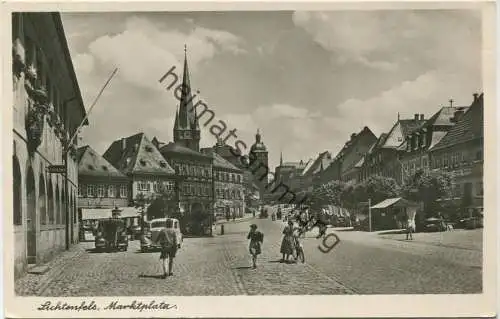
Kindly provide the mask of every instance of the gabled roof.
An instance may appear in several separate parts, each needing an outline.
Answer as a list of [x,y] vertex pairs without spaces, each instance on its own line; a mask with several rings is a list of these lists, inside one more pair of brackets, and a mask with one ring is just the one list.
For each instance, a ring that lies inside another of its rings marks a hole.
[[485,135],[483,134],[484,126],[483,93],[472,104],[462,117],[448,132],[431,150],[443,149],[458,144],[481,138]]
[[79,176],[111,177],[127,178],[126,176],[120,172],[110,163],[89,146],[80,147],[77,151],[78,173]]
[[211,156],[195,151],[182,145],[178,143],[171,142],[165,145],[166,146],[161,147],[160,152],[165,156],[169,154],[178,154],[192,156],[202,158],[211,158]]
[[366,126],[358,133],[351,134],[351,138],[345,143],[343,147],[338,153],[335,157],[335,160],[339,159],[351,150],[353,149],[353,146],[355,146],[361,137],[368,135],[372,135],[375,140],[377,138],[376,137],[374,133]]
[[455,112],[460,111],[466,112],[469,107],[456,107],[446,106],[448,107],[443,107],[430,118],[427,121],[424,126],[424,127],[435,126],[452,126],[456,124],[453,120],[455,116]]
[[104,158],[108,160],[111,164],[125,174],[150,174],[171,175],[175,174],[175,172],[152,142],[146,137],[144,133],[139,133],[123,139],[114,141],[112,144],[104,154]]
[[205,148],[201,151],[205,154],[210,156],[214,159],[213,164],[214,167],[219,168],[227,169],[235,171],[241,172],[242,170],[238,168],[218,154],[217,155],[216,151],[211,148]]
[[397,149],[403,143],[406,136],[410,134],[414,131],[419,128],[424,124],[425,124],[426,120],[414,119],[402,119],[404,120],[399,119],[393,126],[385,138],[383,144],[377,146],[383,148],[388,148]]
[[426,123],[426,120],[421,120],[407,119],[403,119],[405,120],[400,120],[401,128],[404,137],[405,136],[409,134],[419,128],[424,124]]
[[314,161],[309,167],[308,171],[304,171],[304,175],[312,175],[316,174],[321,171],[321,168],[326,169],[331,163],[332,162],[331,153],[327,151],[323,151],[325,152],[320,153],[316,159]]

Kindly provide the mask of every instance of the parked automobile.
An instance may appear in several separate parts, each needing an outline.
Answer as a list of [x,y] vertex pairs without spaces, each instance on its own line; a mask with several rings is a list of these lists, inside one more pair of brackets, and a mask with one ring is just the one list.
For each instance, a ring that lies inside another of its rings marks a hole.
[[177,236],[178,248],[180,248],[183,240],[183,235],[180,229],[180,224],[178,220],[173,218],[161,218],[157,219],[154,219],[148,222],[143,235],[141,237],[141,251],[144,252],[152,250],[156,250],[160,248],[160,244],[158,241],[158,235],[160,231],[166,228],[169,228],[174,230]]
[[109,251],[117,251],[121,250],[126,251],[128,248],[128,236],[126,227],[125,223],[122,219],[116,218],[110,218],[108,219],[100,220],[98,226],[96,233],[95,240],[95,249],[98,251],[106,250]]
[[439,218],[434,217],[430,217],[430,218],[425,219],[424,224],[424,231],[429,232],[438,232],[446,230],[445,224],[443,220]]

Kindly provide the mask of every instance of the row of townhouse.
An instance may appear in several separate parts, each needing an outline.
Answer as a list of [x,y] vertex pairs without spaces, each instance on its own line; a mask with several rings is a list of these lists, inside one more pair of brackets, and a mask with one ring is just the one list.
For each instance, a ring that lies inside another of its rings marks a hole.
[[357,183],[376,175],[394,178],[400,185],[404,184],[419,171],[429,174],[440,171],[447,171],[452,174],[453,197],[442,200],[447,202],[451,201],[473,210],[481,210],[483,195],[483,94],[474,94],[474,99],[470,106],[447,106],[440,108],[430,119],[425,119],[423,114],[415,114],[413,119],[398,119],[387,133],[383,133],[377,138],[366,126],[361,132],[352,135],[350,139],[326,169],[322,169],[314,174],[312,185],[316,186],[334,180]]
[[393,178],[402,186],[419,171],[430,174],[440,171],[449,171],[452,176],[452,197],[441,200],[455,203],[476,211],[482,209],[483,188],[483,94],[475,94],[470,106],[443,106],[427,120],[423,114],[415,114],[413,118],[405,119],[398,118],[388,132],[383,133],[378,137],[367,127],[353,134],[336,156],[327,151],[318,154],[316,158],[308,162],[303,169],[298,163],[281,163],[276,172],[277,178],[285,181],[290,185],[300,184],[302,189],[311,192],[315,187],[334,180],[355,183],[362,182],[375,175]]

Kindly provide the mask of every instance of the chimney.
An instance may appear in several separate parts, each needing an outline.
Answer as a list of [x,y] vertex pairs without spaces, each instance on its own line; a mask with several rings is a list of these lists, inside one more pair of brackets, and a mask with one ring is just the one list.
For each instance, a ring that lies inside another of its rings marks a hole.
[[420,114],[420,120],[423,121],[425,119],[424,114]]
[[127,146],[127,143],[126,138],[122,138],[121,143],[122,141],[121,145],[122,143],[122,151],[126,151],[125,150]]
[[419,114],[414,114],[414,120],[417,121],[419,120]]
[[474,93],[473,95],[474,99],[473,102],[477,102],[478,100],[479,94],[478,93]]
[[351,136],[351,141],[356,137],[356,133],[352,133]]

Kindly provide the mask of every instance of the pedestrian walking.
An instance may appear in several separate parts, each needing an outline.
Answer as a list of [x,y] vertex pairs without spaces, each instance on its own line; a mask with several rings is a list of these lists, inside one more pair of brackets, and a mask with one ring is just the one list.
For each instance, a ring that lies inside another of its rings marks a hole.
[[173,229],[173,221],[169,218],[166,223],[166,227],[161,230],[158,236],[158,241],[161,246],[161,250],[160,259],[162,263],[163,271],[163,279],[167,277],[173,275],[173,261],[176,255],[178,247],[177,237],[175,232]]
[[249,249],[249,251],[252,257],[252,268],[255,269],[257,268],[257,256],[262,253],[261,252],[261,246],[263,242],[264,234],[257,230],[257,225],[253,224],[250,227],[250,231],[246,238],[250,240]]
[[283,237],[280,249],[282,256],[281,262],[288,262],[289,258],[289,256],[293,254],[293,223],[292,221],[288,221],[288,225],[284,228],[283,233]]
[[414,229],[415,227],[414,220],[410,218],[408,218],[407,223],[407,229],[406,236],[406,240],[413,240],[413,233],[415,229]]

